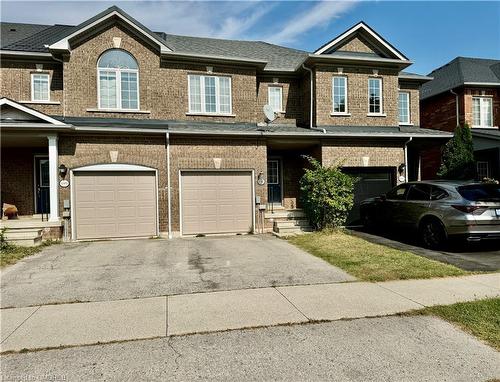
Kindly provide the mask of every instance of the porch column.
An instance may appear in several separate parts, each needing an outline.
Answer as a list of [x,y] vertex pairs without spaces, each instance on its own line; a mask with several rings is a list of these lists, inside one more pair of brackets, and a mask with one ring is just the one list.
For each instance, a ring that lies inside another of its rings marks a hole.
[[49,179],[50,211],[50,215],[49,220],[54,222],[59,221],[59,214],[58,191],[58,135],[47,135],[48,143],[49,165]]

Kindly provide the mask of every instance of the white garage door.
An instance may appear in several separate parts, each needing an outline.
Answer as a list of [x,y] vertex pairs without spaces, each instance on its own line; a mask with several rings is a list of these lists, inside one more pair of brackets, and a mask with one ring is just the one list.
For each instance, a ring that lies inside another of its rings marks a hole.
[[253,211],[252,178],[251,172],[224,171],[192,171],[182,172],[181,179],[182,234],[191,234],[232,233],[246,233],[252,231],[253,225]]
[[116,171],[85,172],[74,172],[74,212],[76,239],[85,239],[114,238],[152,236],[156,235],[156,178],[154,172]]

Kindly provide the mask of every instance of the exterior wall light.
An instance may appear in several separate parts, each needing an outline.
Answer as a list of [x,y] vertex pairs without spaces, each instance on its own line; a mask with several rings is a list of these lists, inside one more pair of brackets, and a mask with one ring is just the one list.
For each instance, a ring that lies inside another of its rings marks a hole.
[[405,171],[406,167],[407,166],[403,163],[401,163],[398,168],[398,172],[401,174]]
[[67,168],[64,164],[61,164],[58,169],[59,169],[59,174],[61,178],[65,178],[68,169]]

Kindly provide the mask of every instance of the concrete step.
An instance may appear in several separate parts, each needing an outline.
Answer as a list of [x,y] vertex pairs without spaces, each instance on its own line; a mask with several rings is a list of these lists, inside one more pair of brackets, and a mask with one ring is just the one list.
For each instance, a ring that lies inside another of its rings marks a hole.
[[63,225],[62,221],[51,222],[32,219],[22,218],[24,219],[20,219],[2,220],[0,223],[0,229],[6,227],[8,230],[13,229],[41,229],[47,227],[57,227]]
[[27,239],[16,239],[12,240],[8,239],[6,241],[11,244],[19,246],[31,247],[40,245],[42,242],[42,238],[40,235],[39,237]]
[[12,240],[32,239],[36,238],[41,237],[42,233],[42,229],[36,228],[35,229],[31,228],[20,228],[16,229],[10,229],[5,231],[4,235],[7,241]]
[[266,211],[265,216],[266,219],[297,219],[301,219],[301,218],[305,219],[307,218],[305,213],[302,209],[286,210],[282,209],[284,210],[274,210],[273,212],[269,211]]
[[299,220],[295,219],[293,220],[285,220],[275,221],[274,224],[275,227],[283,228],[294,227],[299,227],[310,226],[309,220],[305,219],[301,219]]
[[276,227],[275,232],[282,234],[298,234],[306,232],[313,232],[313,228],[310,226],[293,226],[291,227]]

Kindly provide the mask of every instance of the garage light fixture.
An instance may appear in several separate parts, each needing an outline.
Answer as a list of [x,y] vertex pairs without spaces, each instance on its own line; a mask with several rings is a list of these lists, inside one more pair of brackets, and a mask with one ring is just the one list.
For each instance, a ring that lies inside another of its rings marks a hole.
[[59,174],[61,178],[65,178],[68,169],[67,168],[64,164],[61,164],[59,167]]
[[398,168],[398,172],[401,174],[405,171],[406,167],[407,166],[403,163],[401,163]]

